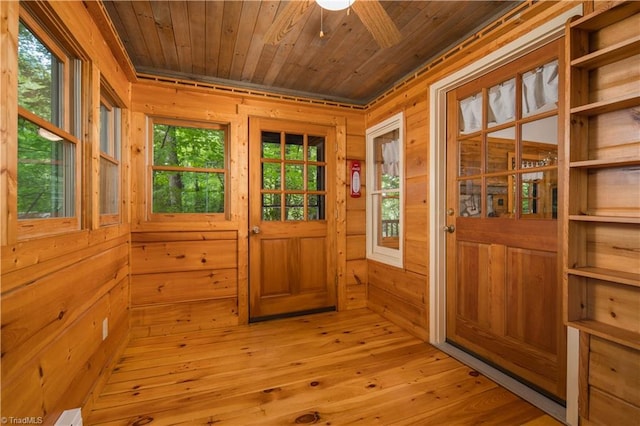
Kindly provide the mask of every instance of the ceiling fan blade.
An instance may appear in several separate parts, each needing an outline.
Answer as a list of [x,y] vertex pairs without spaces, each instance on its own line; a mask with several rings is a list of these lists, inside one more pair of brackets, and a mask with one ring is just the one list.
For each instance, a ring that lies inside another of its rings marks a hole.
[[276,44],[285,37],[287,33],[291,31],[296,23],[302,16],[307,9],[313,2],[313,0],[291,0],[278,15],[263,37],[263,42],[270,44]]
[[381,48],[388,48],[400,42],[401,38],[400,32],[378,0],[356,0],[351,7],[379,45]]

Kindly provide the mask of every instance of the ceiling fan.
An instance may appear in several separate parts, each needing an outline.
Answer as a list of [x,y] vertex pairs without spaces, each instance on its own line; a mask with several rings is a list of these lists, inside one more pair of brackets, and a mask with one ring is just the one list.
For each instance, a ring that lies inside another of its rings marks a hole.
[[[331,10],[340,10],[350,7],[356,14],[381,48],[387,48],[397,44],[401,39],[400,32],[378,0],[317,0],[320,7]],[[311,0],[292,0],[285,6],[283,11],[278,15],[271,26],[265,34],[264,43],[276,44],[285,37],[312,4],[317,1]]]

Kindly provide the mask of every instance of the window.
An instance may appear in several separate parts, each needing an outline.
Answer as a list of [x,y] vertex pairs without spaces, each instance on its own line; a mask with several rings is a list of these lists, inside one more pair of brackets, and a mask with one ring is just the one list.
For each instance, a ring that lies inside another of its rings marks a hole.
[[99,198],[100,220],[101,225],[120,223],[120,186],[121,176],[120,172],[121,144],[121,110],[115,104],[107,94],[108,90],[104,86],[100,106],[100,192]]
[[[557,219],[558,203],[558,101],[559,63],[557,58],[540,57],[534,60],[526,59],[513,63],[459,89],[458,112],[458,195],[460,216],[475,218],[538,219]],[[550,55],[555,56],[555,51],[550,51]]]
[[280,132],[262,131],[262,142],[261,169],[262,221],[312,221],[325,220],[326,214],[325,210],[327,189],[325,183],[326,162],[325,157],[325,137],[305,133],[299,134]]
[[80,61],[74,60],[28,16],[23,16],[19,24],[18,45],[18,118],[17,201],[19,237],[29,237],[79,228],[79,166],[80,104],[79,100],[81,67]]
[[151,215],[158,220],[162,214],[209,214],[224,219],[227,211],[227,183],[228,179],[227,168],[227,126],[210,123],[188,123],[157,119],[152,123],[153,145],[153,158],[151,170],[152,193]]
[[403,114],[401,113],[367,130],[367,229],[367,258],[399,267],[403,267],[403,188],[404,178],[403,155]]

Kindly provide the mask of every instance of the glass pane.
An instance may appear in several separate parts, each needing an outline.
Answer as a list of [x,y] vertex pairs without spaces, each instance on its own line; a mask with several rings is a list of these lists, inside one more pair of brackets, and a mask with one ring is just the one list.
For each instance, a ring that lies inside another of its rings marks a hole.
[[487,113],[488,127],[491,127],[511,121],[515,120],[515,78],[513,78],[490,88],[488,94],[488,108]]
[[459,170],[459,176],[466,176],[479,175],[481,172],[481,141],[480,137],[474,137],[476,138],[460,140],[458,142]]
[[307,160],[311,161],[325,162],[324,147],[324,141],[325,143],[324,137],[320,136],[308,136],[308,149]]
[[118,208],[119,202],[119,166],[104,158],[100,158],[100,214],[117,214],[119,210]]
[[287,134],[285,136],[285,159],[290,160],[304,160],[304,139],[303,135]]
[[304,194],[285,194],[286,203],[285,220],[292,221],[299,221],[304,220]]
[[225,164],[225,131],[220,129],[199,128],[161,124],[154,124],[154,165],[209,168],[223,169]]
[[262,132],[262,158],[277,159],[281,159],[281,153],[280,134],[273,132]]
[[459,216],[466,217],[481,217],[481,179],[476,179],[474,180],[463,180],[459,182]]
[[269,221],[281,221],[281,194],[262,194],[262,220]]
[[112,123],[111,122],[111,112],[104,104],[100,104],[100,150],[108,155],[112,155],[111,142]]
[[557,165],[558,155],[558,116],[553,116],[523,124],[522,129],[522,141],[523,163],[527,160],[528,167],[539,167],[553,165]]
[[512,157],[515,153],[515,127],[509,127],[509,128],[490,133],[487,136],[487,173],[506,171],[509,170],[509,158],[511,153]]
[[57,126],[62,127],[63,120],[61,107],[62,91],[61,82],[62,64],[34,34],[20,21],[18,40],[18,101],[19,105]]
[[469,97],[464,99],[459,102],[459,128],[461,134],[468,134],[480,130],[482,123],[482,93],[479,92]]
[[304,190],[304,166],[300,164],[285,164],[285,189],[292,190]]
[[383,247],[394,249],[399,249],[399,219],[400,207],[398,193],[395,192],[391,193],[383,193],[374,195],[373,199],[376,216],[375,217],[378,227],[375,237],[376,239],[376,245]]
[[556,109],[558,100],[558,61],[555,60],[551,62],[523,74],[522,79],[522,116],[526,117],[534,114]]
[[521,178],[521,217],[524,219],[557,219],[557,170],[547,170],[543,171],[522,173]]
[[400,183],[399,179],[400,171],[400,157],[399,130],[395,129],[374,139],[375,149],[375,162],[377,182],[376,183],[376,189],[398,189]]
[[511,180],[509,176],[496,176],[487,178],[487,194],[486,207],[487,217],[513,217],[512,211],[509,207],[509,201],[513,202],[509,197],[509,181]]
[[262,189],[281,189],[281,170],[280,163],[262,163]]
[[307,190],[312,191],[321,191],[325,190],[325,176],[324,178],[325,170],[325,166],[317,166],[311,165],[307,167]]
[[224,183],[224,173],[163,171],[153,170],[153,213],[223,213],[225,204]]
[[324,220],[325,218],[324,208],[325,204],[325,196],[323,195],[312,194],[307,196],[308,200],[308,220]]
[[75,215],[74,209],[75,197],[75,146],[54,134],[19,116],[18,121],[18,176],[17,197],[18,219],[65,217],[71,217]]

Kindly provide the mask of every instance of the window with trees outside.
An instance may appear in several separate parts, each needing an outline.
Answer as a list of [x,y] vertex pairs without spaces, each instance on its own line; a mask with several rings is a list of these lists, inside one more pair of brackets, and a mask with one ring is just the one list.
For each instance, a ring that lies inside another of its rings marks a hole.
[[18,47],[18,147],[17,170],[17,215],[19,227],[19,238],[79,228],[79,137],[81,133],[80,118],[80,88],[81,62],[71,58],[59,44],[54,40],[29,17],[24,15],[19,22]]
[[100,108],[100,193],[99,199],[100,211],[100,225],[120,223],[120,189],[121,175],[120,171],[121,145],[121,111],[112,100],[108,94],[108,90],[103,84]]
[[151,170],[152,192],[151,213],[157,218],[157,214],[210,214],[224,219],[227,212],[227,133],[227,126],[213,123],[190,123],[156,119],[153,122],[153,160]]
[[367,130],[366,142],[367,146],[366,160],[367,168],[367,258],[399,267],[403,267],[403,190],[404,174],[403,155],[404,135],[403,114],[400,113]]

